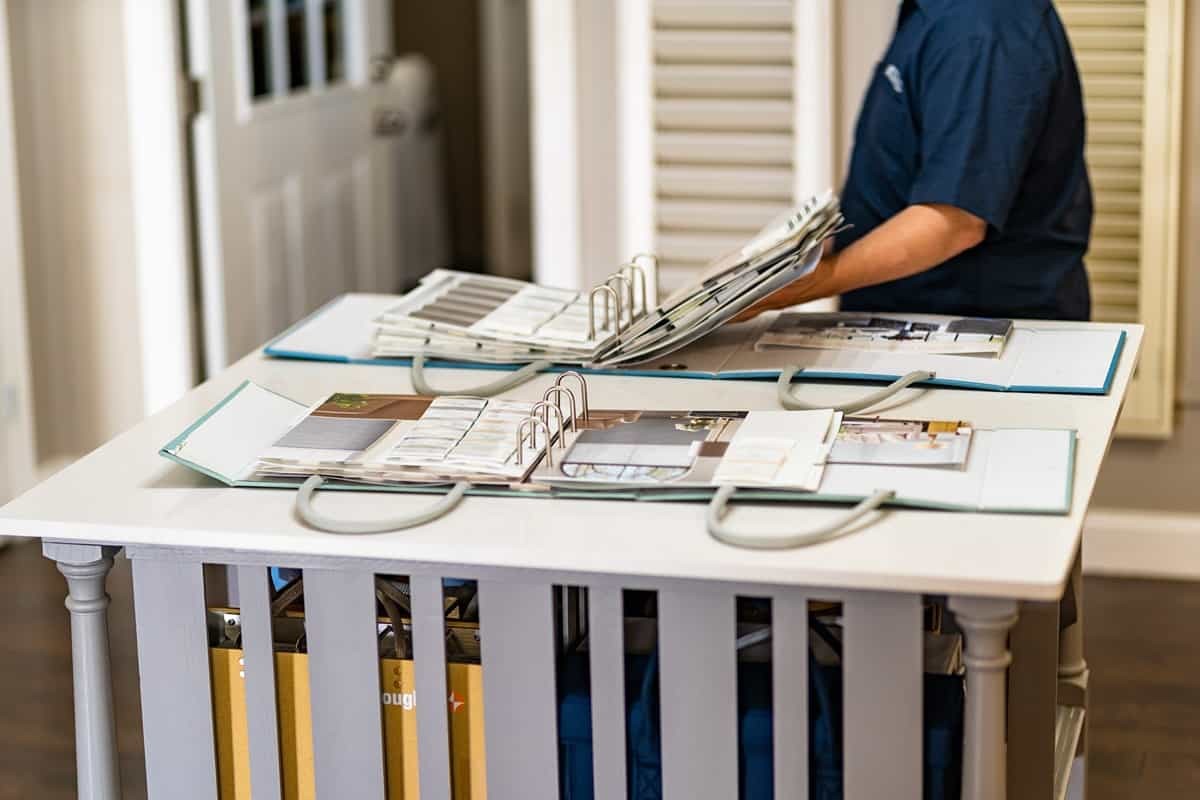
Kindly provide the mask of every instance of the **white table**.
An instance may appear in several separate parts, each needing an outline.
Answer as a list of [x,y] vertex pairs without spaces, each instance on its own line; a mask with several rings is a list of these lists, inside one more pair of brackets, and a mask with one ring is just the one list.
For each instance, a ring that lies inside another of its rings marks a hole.
[[[446,696],[440,596],[443,576],[479,579],[483,620],[489,796],[495,800],[557,797],[551,586],[588,587],[597,798],[618,797],[625,776],[621,673],[621,589],[653,589],[659,596],[665,798],[736,798],[737,756],[733,603],[739,594],[773,599],[776,797],[805,797],[807,782],[806,602],[811,598],[845,603],[844,738],[847,798],[921,797],[921,604],[923,595],[944,595],[969,641],[964,798],[1001,798],[1017,776],[1021,797],[1050,796],[1054,702],[1061,677],[1082,687],[1087,679],[1077,631],[1056,654],[1057,605],[1077,564],[1082,523],[1140,347],[1141,328],[1132,326],[1108,396],[1035,395],[952,390],[909,390],[882,410],[886,415],[968,420],[980,427],[1061,427],[1079,430],[1073,506],[1069,516],[1024,516],[891,510],[848,537],[806,549],[771,553],[719,545],[705,534],[703,504],[469,497],[445,519],[401,533],[351,538],[314,532],[294,519],[292,491],[226,488],[161,458],[156,451],[246,378],[307,403],[336,391],[410,392],[405,368],[273,361],[254,354],[0,510],[0,534],[39,538],[68,580],[75,668],[80,797],[118,798],[103,581],[119,547],[133,562],[149,796],[209,798],[216,795],[202,564],[236,565],[248,662],[247,697],[255,797],[278,797],[279,764],[269,639],[267,612],[267,565],[305,568],[317,788],[320,796],[383,797],[373,590],[375,572],[412,576],[417,692],[428,697]],[[775,408],[774,384],[588,376],[591,406],[663,408]],[[422,799],[449,797],[446,719],[436,703],[418,704]],[[428,496],[328,492],[317,499],[324,509],[345,517],[378,517],[429,504]],[[803,506],[737,508],[744,525],[818,524],[841,508]],[[848,384],[805,384],[802,390],[812,400],[834,402],[864,389]],[[553,377],[541,376],[505,396],[538,399]],[[478,372],[438,371],[439,386],[477,382]],[[1004,686],[1013,687],[1007,751]],[[1010,672],[1007,640],[1021,611],[1012,639],[1017,661]]]

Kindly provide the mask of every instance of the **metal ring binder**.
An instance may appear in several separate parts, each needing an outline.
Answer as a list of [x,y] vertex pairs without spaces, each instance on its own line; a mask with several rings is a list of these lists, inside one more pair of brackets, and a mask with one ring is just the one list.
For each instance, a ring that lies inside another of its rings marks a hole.
[[[625,277],[618,272],[610,276],[605,282],[605,286],[611,286],[615,280],[619,285],[624,287],[630,324],[636,319],[635,307],[636,303],[634,293],[634,288],[631,280]],[[619,326],[622,308],[618,304],[618,334],[620,331]]]
[[[531,416],[535,415],[539,409],[543,412],[542,421],[548,428],[549,418],[549,412],[552,411],[555,413],[558,425],[558,442],[560,447],[565,447],[565,437],[566,429],[565,418],[561,408],[553,403],[544,400],[535,403],[530,412]],[[547,443],[547,450],[554,445],[550,439]]]
[[850,525],[894,498],[896,493],[891,490],[877,490],[844,514],[831,522],[811,530],[776,534],[747,532],[733,529],[725,519],[728,512],[728,503],[737,489],[731,484],[719,487],[709,504],[706,520],[708,532],[714,539],[736,547],[759,549],[786,549],[803,547],[843,536],[851,532]]
[[555,380],[554,387],[560,387],[567,378],[573,378],[577,380],[579,384],[580,394],[580,409],[583,420],[588,421],[590,416],[587,387],[586,380],[580,372],[573,370],[568,370],[559,375]]
[[[658,275],[659,259],[654,253],[646,252],[641,252],[636,254],[632,257],[631,262],[641,268],[649,286],[649,282],[652,274],[655,289],[653,301],[656,306],[658,302]],[[643,265],[643,261],[647,261],[650,272],[647,272],[647,267]],[[646,309],[648,314],[651,306],[647,304]],[[647,295],[651,294],[648,287],[647,289]]]
[[589,293],[588,300],[588,339],[596,339],[595,314],[595,297],[598,291],[605,295],[605,309],[604,329],[609,327],[611,319],[609,302],[607,298],[611,297],[616,309],[616,317],[615,328],[618,335],[621,331],[621,318],[622,312],[620,294],[610,286],[604,284],[593,288]]
[[317,512],[312,505],[313,493],[326,481],[321,475],[311,475],[304,482],[297,493],[295,504],[296,515],[304,522],[313,528],[331,533],[356,535],[382,533],[402,530],[419,526],[445,516],[459,504],[470,486],[469,482],[456,482],[446,496],[433,505],[411,515],[391,519],[373,520],[346,520],[336,519]]
[[[546,443],[545,454],[548,467],[553,465],[553,460],[550,443],[552,439],[549,427],[545,422],[534,417],[525,417],[518,425],[516,433],[517,438],[516,453],[516,465],[523,465],[523,448],[525,439],[529,438],[531,447],[537,448],[536,432],[537,426],[541,426],[546,436]],[[529,433],[525,433],[528,425]]]
[[648,313],[650,308],[648,300],[647,287],[648,280],[644,269],[640,265],[630,262],[621,266],[617,274],[624,276],[627,273],[631,275],[630,281],[638,285],[641,307],[641,312],[636,316],[643,316]]
[[845,413],[854,413],[877,405],[894,396],[904,389],[914,384],[930,380],[935,377],[935,373],[928,371],[917,371],[911,372],[885,387],[872,392],[857,400],[839,404],[811,404],[798,400],[791,391],[791,381],[798,372],[802,372],[801,368],[793,366],[782,369],[777,382],[778,399],[781,406],[788,410],[814,410],[830,408]]
[[575,395],[571,391],[556,384],[545,391],[543,395],[543,402],[548,402],[551,396],[555,397],[554,404],[562,414],[561,399],[563,396],[567,397],[570,409],[568,418],[570,425],[570,430],[575,431],[577,428],[576,416],[577,418]]

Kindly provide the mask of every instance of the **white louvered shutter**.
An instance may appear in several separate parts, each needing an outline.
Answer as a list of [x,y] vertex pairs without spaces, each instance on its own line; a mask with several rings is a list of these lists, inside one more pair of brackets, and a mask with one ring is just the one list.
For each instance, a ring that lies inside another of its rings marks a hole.
[[715,256],[740,245],[770,219],[794,205],[793,0],[706,0],[652,0],[654,201],[656,248],[661,260],[660,285],[668,292],[692,279],[698,269]]
[[1170,434],[1174,399],[1175,291],[1177,266],[1181,109],[1182,0],[1058,0],[1057,6],[1069,32],[1083,79],[1089,123],[1087,155],[1096,200],[1096,214],[1091,248],[1086,259],[1092,290],[1094,319],[1101,321],[1140,322],[1147,326],[1141,361],[1122,418],[1121,433],[1161,437]]

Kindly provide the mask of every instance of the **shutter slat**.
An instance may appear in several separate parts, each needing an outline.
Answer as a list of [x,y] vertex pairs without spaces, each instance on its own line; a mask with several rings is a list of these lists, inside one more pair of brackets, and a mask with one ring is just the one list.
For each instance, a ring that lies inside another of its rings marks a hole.
[[1071,2],[1067,0],[1060,0],[1056,5],[1066,26],[1074,31],[1089,27],[1142,29],[1144,25],[1144,9],[1141,3],[1083,2]]
[[659,97],[759,97],[792,98],[794,79],[790,65],[758,65],[752,64],[732,65],[676,64],[662,64],[655,69],[655,90]]
[[1086,259],[1087,269],[1093,284],[1103,281],[1132,284],[1136,286],[1140,276],[1140,268],[1137,260],[1128,260],[1096,258],[1090,255]]
[[1145,35],[1143,30],[1137,28],[1099,27],[1094,28],[1084,27],[1072,32],[1071,39],[1075,47],[1082,52],[1143,51],[1145,42]]
[[659,130],[730,131],[790,131],[792,124],[792,105],[790,101],[767,100],[661,99],[656,102],[655,117]]
[[1108,52],[1095,52],[1081,49],[1077,49],[1076,56],[1080,70],[1086,75],[1115,75],[1127,77],[1141,77],[1144,73],[1144,57],[1142,53]]
[[1137,99],[1100,99],[1087,105],[1087,112],[1089,119],[1099,122],[1121,122],[1140,123],[1142,118],[1142,102]]
[[1093,235],[1089,253],[1098,258],[1105,259],[1120,259],[1137,260],[1140,254],[1140,243],[1138,239],[1115,236],[1099,235]]
[[1135,191],[1139,189],[1141,184],[1141,171],[1137,168],[1130,168],[1095,166],[1091,171],[1092,179],[1094,188],[1100,191],[1116,190],[1123,191]]
[[789,209],[789,204],[781,203],[710,201],[684,199],[660,201],[658,209],[660,226],[667,230],[731,231],[744,234],[743,241],[761,229],[771,220]]
[[772,164],[790,168],[793,158],[793,140],[789,134],[763,133],[692,132],[661,132],[655,141],[656,159],[660,163],[725,164]]
[[750,198],[787,203],[792,203],[792,175],[790,169],[776,168],[730,167],[701,167],[664,165],[657,169],[656,181],[660,198]]
[[1088,139],[1091,144],[1120,144],[1141,145],[1143,134],[1141,122],[1136,122],[1090,121],[1088,127]]
[[658,30],[654,36],[654,53],[657,60],[663,63],[687,63],[702,64],[725,63],[746,63],[755,64],[770,63],[788,65],[792,60],[792,38],[790,31],[694,30],[672,30]]
[[653,18],[655,26],[661,29],[678,28],[706,28],[729,29],[760,28],[774,29],[791,26],[793,13],[791,0],[776,0],[772,2],[710,2],[665,2],[661,0],[654,5]]

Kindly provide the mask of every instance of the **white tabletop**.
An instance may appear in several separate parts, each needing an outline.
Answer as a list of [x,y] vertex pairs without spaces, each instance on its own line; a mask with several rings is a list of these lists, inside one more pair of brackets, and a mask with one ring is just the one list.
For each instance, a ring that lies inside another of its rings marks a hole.
[[[705,504],[468,497],[450,516],[407,532],[369,536],[339,536],[309,530],[292,516],[292,490],[229,488],[158,456],[160,448],[247,378],[296,400],[310,404],[335,391],[410,393],[406,368],[273,360],[253,355],[0,509],[0,534],[72,541],[439,563],[480,567],[507,567],[852,589],[886,590],[1050,600],[1059,598],[1079,545],[1081,526],[1141,344],[1141,328],[1131,325],[1109,396],[1022,394],[944,389],[907,391],[884,416],[967,420],[979,427],[1052,427],[1077,429],[1079,437],[1072,513],[1065,517],[892,510],[857,533],[809,548],[768,552],[737,549],[711,540],[705,530]],[[588,376],[592,407],[777,409],[775,383]],[[316,499],[320,508],[347,518],[393,516],[432,502],[431,496],[328,491]],[[845,509],[807,504],[737,507],[734,512],[745,527],[813,526]],[[863,392],[863,386],[815,382],[798,389],[809,400],[833,402]],[[430,379],[442,387],[467,386],[490,374],[477,371],[430,370]],[[534,400],[554,379],[545,374],[505,396]]]

